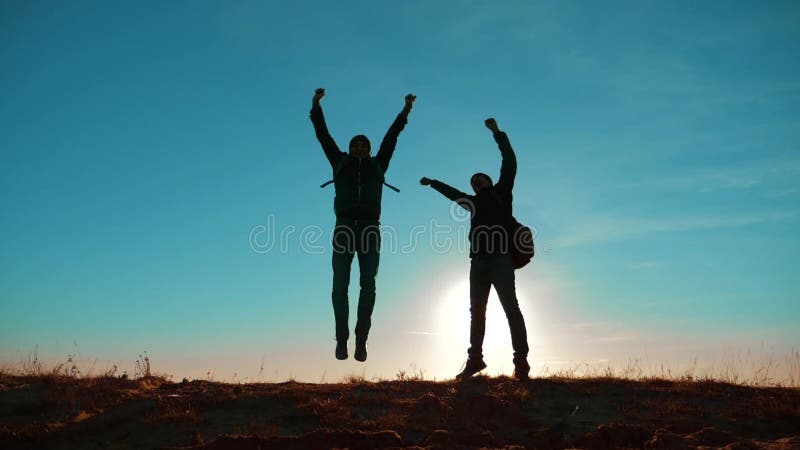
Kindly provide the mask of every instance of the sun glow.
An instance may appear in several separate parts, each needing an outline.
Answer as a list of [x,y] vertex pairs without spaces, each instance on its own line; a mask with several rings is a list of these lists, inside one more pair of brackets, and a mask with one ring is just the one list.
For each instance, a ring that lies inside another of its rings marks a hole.
[[[469,281],[465,278],[456,282],[445,292],[441,299],[438,310],[437,321],[442,345],[450,351],[441,353],[447,356],[442,359],[441,364],[448,364],[447,369],[455,374],[458,370],[458,366],[466,360],[470,334],[470,296]],[[487,370],[488,374],[510,374],[513,370],[513,350],[511,345],[510,332],[507,320],[494,288],[492,288],[487,305],[486,318],[486,329],[483,347],[484,359],[488,366]],[[521,305],[525,317],[525,308]],[[519,299],[519,289],[517,293]]]

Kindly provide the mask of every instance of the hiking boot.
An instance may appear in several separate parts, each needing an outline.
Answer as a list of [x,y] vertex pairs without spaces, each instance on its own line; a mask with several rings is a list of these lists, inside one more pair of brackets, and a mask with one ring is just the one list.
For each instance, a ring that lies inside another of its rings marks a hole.
[[336,359],[341,360],[346,360],[348,357],[347,342],[346,338],[342,340],[337,340],[336,348],[335,353]]
[[354,354],[354,358],[358,361],[363,362],[367,360],[367,355],[366,340],[356,339],[356,345]]
[[525,381],[529,379],[530,366],[526,360],[514,361],[515,367],[513,376],[517,379],[521,381]]
[[474,375],[487,367],[485,363],[482,359],[478,360],[468,359],[461,373],[459,373],[456,377],[457,380],[462,381]]

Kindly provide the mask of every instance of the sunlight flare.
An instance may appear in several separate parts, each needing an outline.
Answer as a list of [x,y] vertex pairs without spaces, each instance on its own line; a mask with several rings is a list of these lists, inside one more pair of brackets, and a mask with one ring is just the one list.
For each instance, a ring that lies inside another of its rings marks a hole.
[[[448,356],[442,358],[442,363],[451,364],[446,368],[455,373],[458,366],[466,360],[470,334],[470,294],[469,279],[463,278],[453,283],[450,288],[446,290],[440,301],[437,316],[437,324],[440,334],[441,344],[448,350],[441,353]],[[514,353],[511,344],[509,325],[494,288],[491,289],[486,310],[486,330],[483,347],[484,359],[489,367],[487,373],[496,374],[509,374],[513,369],[512,358]],[[519,291],[516,296],[521,297]]]

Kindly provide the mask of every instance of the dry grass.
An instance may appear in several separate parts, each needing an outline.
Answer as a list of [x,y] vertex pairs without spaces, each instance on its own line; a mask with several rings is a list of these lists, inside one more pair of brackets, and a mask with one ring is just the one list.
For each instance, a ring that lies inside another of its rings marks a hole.
[[277,423],[269,421],[260,416],[250,420],[247,424],[239,428],[237,428],[235,433],[240,435],[255,436],[261,438],[270,439],[279,435],[279,426]]
[[616,370],[581,365],[522,383],[508,377],[476,377],[464,383],[426,381],[421,371],[414,370],[411,375],[401,371],[393,380],[365,380],[363,374],[346,376],[342,383],[322,384],[296,382],[236,384],[201,380],[174,383],[155,377],[144,364],[137,379],[83,375],[60,366],[57,384],[51,382],[53,370],[40,370],[41,376],[3,376],[2,402],[12,401],[3,418],[14,417],[14,425],[0,426],[0,448],[17,448],[21,442],[31,442],[30,448],[55,448],[71,440],[100,443],[115,437],[101,423],[125,424],[124,448],[169,448],[227,443],[234,445],[236,439],[249,439],[252,448],[310,448],[351,447],[367,438],[375,448],[396,447],[401,443],[420,447],[455,448],[509,448],[513,444],[528,448],[643,448],[648,440],[673,439],[660,447],[711,445],[717,447],[752,440],[798,439],[787,443],[800,443],[795,424],[800,420],[800,389],[755,387],[704,380],[684,370],[673,381],[647,377],[638,360],[631,360],[627,367]]
[[319,421],[322,425],[329,426],[333,426],[344,421],[349,421],[353,413],[343,400],[343,395],[331,396],[321,397],[315,396],[308,399],[304,402],[299,403],[296,407],[300,410],[310,411]]
[[[699,369],[697,357],[684,369],[674,369],[664,363],[646,369],[641,358],[630,358],[625,366],[619,367],[591,365],[587,363],[578,363],[573,367],[554,371],[545,365],[539,373],[539,378],[562,380],[571,379],[617,379],[633,381],[641,381],[662,380],[674,382],[718,382],[751,387],[779,387],[800,388],[800,351],[794,349],[787,355],[780,359],[776,358],[773,352],[768,352],[763,348],[757,353],[749,349],[745,351],[735,351],[729,347],[725,349],[721,364]],[[777,374],[782,367],[785,375],[779,379]]]
[[404,370],[398,370],[398,371],[395,377],[396,381],[404,382],[411,381],[421,381],[425,380],[425,374],[423,370],[417,368],[415,364],[412,364],[409,373]]
[[184,422],[192,424],[202,424],[204,420],[196,405],[193,405],[192,402],[178,402],[160,401],[153,412],[144,418],[145,422],[158,423],[169,423]]
[[359,423],[359,427],[365,429],[388,430],[397,430],[406,428],[408,423],[408,414],[392,409],[387,411],[383,414],[376,417],[362,420]]
[[[552,380],[594,380],[665,381],[685,383],[696,382],[702,383],[717,382],[754,387],[779,387],[800,388],[800,350],[792,349],[790,353],[779,358],[762,346],[760,351],[724,349],[723,356],[719,362],[701,369],[696,358],[683,368],[675,369],[664,363],[653,365],[645,363],[641,358],[630,358],[623,366],[593,365],[586,363],[577,363],[572,367],[553,370],[545,364],[534,378]],[[0,378],[10,376],[36,377],[54,383],[79,379],[129,379],[128,371],[121,371],[117,365],[109,365],[101,371],[95,371],[96,359],[86,371],[82,370],[73,354],[69,354],[64,360],[48,366],[40,359],[37,348],[20,361],[15,369],[5,364],[0,369]],[[168,382],[173,376],[154,372],[148,352],[144,350],[133,363],[133,380],[153,378]],[[398,382],[410,382],[433,381],[426,378],[425,371],[412,364],[408,370],[399,369],[392,380]],[[388,381],[382,378],[366,379],[365,372],[345,375],[339,382],[352,385],[358,385]],[[211,369],[206,373],[205,381],[214,382],[215,370]],[[235,377],[233,384],[240,384],[245,382]],[[285,382],[296,382],[295,377],[289,377]],[[318,382],[324,383],[325,375]],[[785,374],[779,378],[778,373]]]
[[[37,347],[33,352],[25,356],[15,368],[4,365],[0,369],[0,376],[14,376],[31,377],[56,382],[74,380],[130,379],[127,371],[120,372],[118,365],[108,365],[103,371],[95,372],[97,358],[93,360],[86,371],[82,371],[74,354],[68,354],[65,360],[55,363],[50,367],[46,367],[44,362],[39,357]],[[152,371],[148,352],[144,350],[134,362],[134,374],[133,379],[158,379],[164,381],[172,380],[172,375]]]

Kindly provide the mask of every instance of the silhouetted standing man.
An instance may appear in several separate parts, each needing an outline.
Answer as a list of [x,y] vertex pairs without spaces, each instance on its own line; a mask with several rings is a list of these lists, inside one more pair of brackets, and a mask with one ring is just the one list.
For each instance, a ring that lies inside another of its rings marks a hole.
[[527,361],[528,349],[526,329],[515,292],[515,282],[514,265],[510,249],[512,223],[512,191],[517,169],[516,157],[506,134],[499,130],[495,119],[489,118],[485,122],[498,145],[502,158],[500,178],[494,186],[490,177],[483,173],[475,173],[469,181],[476,195],[469,195],[439,181],[423,177],[419,182],[423,185],[428,185],[471,212],[470,245],[471,266],[470,271],[470,304],[471,320],[468,359],[463,370],[456,378],[465,379],[486,368],[482,352],[485,329],[486,308],[491,287],[494,286],[509,323],[514,353],[515,377],[522,380],[528,378],[530,367]]
[[342,360],[348,358],[347,343],[349,336],[348,318],[349,314],[348,290],[351,266],[354,256],[358,257],[360,273],[360,292],[357,311],[355,359],[364,362],[368,356],[366,346],[375,300],[375,283],[379,262],[380,239],[379,224],[384,177],[395,149],[398,136],[404,128],[416,97],[409,93],[405,98],[405,105],[388,130],[375,157],[371,156],[370,142],[365,135],[357,135],[351,139],[348,153],[341,152],[328,131],[320,104],[325,92],[322,88],[315,90],[310,115],[317,137],[333,169],[333,181],[335,188],[334,210],[336,215],[336,225],[333,235],[333,254],[332,258],[333,276],[332,301],[335,319],[336,347],[335,354],[337,359]]

